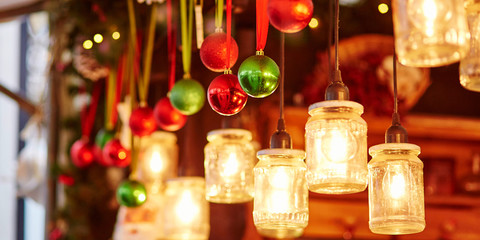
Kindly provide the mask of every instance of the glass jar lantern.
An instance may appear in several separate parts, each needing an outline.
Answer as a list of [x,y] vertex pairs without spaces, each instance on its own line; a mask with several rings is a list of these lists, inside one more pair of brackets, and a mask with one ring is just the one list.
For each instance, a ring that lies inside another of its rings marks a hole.
[[252,135],[249,131],[241,129],[222,129],[209,132],[207,138],[209,142],[205,148],[205,163],[206,195],[207,201],[218,203],[237,203],[246,202],[252,200],[254,191],[253,184],[253,171],[255,156],[255,151],[252,142]]
[[373,146],[368,150],[373,159],[368,163],[369,175],[369,227],[373,233],[394,235],[401,234],[409,234],[421,232],[425,227],[424,195],[423,174],[423,162],[417,157],[420,152],[420,147],[416,145],[407,143],[386,143]]
[[255,225],[259,233],[264,236],[274,238],[290,238],[299,237],[308,223],[309,214],[308,205],[308,190],[305,178],[306,166],[304,162],[305,152],[301,150],[283,149],[267,149],[259,151],[257,154],[259,161],[254,169],[255,185],[255,192],[253,216]]
[[165,196],[164,217],[163,222],[165,238],[171,240],[204,240],[208,239],[210,230],[209,217],[209,205],[205,198],[205,180],[201,177],[178,177],[180,178],[171,179],[166,182]]
[[157,131],[148,136],[142,137],[140,142],[138,174],[139,180],[150,185],[150,184],[157,185],[163,185],[166,179],[177,177],[178,153],[178,147],[176,144],[177,139],[175,134],[169,132]]
[[465,6],[469,30],[470,34],[470,38],[469,43],[470,49],[468,53],[460,62],[460,82],[463,87],[469,90],[473,91],[480,92],[480,3],[477,2],[477,0],[465,0]]
[[464,4],[462,0],[394,0],[392,3],[396,51],[398,55],[399,62],[404,65],[418,67],[433,67],[445,65],[458,61],[465,56],[468,50],[468,28],[465,16]]
[[316,193],[335,194],[341,194],[361,192],[366,189],[367,183],[367,124],[361,117],[363,110],[363,106],[355,102],[351,101],[332,100],[312,104],[309,108],[309,112],[310,116],[306,125],[306,162],[308,169],[306,176],[309,190]]

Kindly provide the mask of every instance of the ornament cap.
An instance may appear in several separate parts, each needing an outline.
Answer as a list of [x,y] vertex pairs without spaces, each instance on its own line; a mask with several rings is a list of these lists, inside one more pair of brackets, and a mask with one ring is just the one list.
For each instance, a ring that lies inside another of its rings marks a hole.
[[264,55],[264,53],[263,49],[259,49],[261,50],[256,51],[256,55]]
[[223,28],[221,27],[217,27],[219,28],[215,28],[215,33],[223,33]]
[[392,120],[392,124],[387,130],[385,134],[385,142],[388,143],[407,143],[408,141],[408,134],[405,128],[400,124],[399,115],[398,113],[393,113]]
[[224,74],[232,74],[232,70],[229,68],[224,70]]
[[183,79],[191,79],[191,77],[190,73],[187,72],[183,74]]
[[335,71],[335,78],[327,88],[325,94],[325,100],[349,100],[349,90],[347,86],[343,83],[340,70],[336,70],[338,71]]

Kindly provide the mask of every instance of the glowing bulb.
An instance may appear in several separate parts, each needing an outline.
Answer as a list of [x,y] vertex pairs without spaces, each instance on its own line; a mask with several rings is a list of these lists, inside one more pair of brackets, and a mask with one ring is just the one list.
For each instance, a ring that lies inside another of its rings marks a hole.
[[313,29],[318,27],[319,26],[319,22],[317,18],[312,18],[309,23],[309,27]]
[[272,177],[270,183],[272,188],[271,195],[269,198],[271,210],[273,212],[285,212],[289,210],[289,194],[292,192],[288,190],[290,185],[289,176],[286,169],[282,167],[278,167]]
[[103,41],[103,37],[102,35],[97,33],[97,34],[94,35],[93,40],[97,43],[101,43]]
[[388,12],[389,10],[389,8],[387,4],[383,3],[382,3],[378,5],[378,11],[382,14],[384,14]]
[[223,165],[223,174],[221,174],[225,177],[231,177],[238,173],[239,169],[239,164],[237,159],[237,155],[234,153],[230,153],[228,156],[227,160]]
[[422,5],[422,9],[424,13],[424,15],[428,20],[433,21],[437,16],[437,7],[434,0],[425,0]]
[[182,223],[187,224],[191,223],[199,212],[200,211],[198,206],[192,201],[192,196],[191,192],[187,191],[182,194],[182,195],[181,199],[177,205],[175,211],[178,218]]
[[349,131],[345,130],[337,129],[328,129],[322,139],[321,146],[322,151],[329,160],[335,163],[339,163],[344,162],[348,160],[353,156],[356,151],[357,146],[355,140]]
[[83,44],[84,49],[91,49],[93,46],[93,42],[90,40],[85,40],[83,43]]
[[114,40],[118,40],[120,37],[120,33],[117,31],[116,31],[112,33],[112,37]]
[[153,151],[149,162],[150,168],[153,173],[161,173],[164,167],[163,160],[159,152],[160,151]]
[[405,180],[404,176],[400,174],[395,174],[392,178],[392,180],[390,186],[390,194],[393,199],[397,200],[402,198],[405,194],[405,186],[406,188]]

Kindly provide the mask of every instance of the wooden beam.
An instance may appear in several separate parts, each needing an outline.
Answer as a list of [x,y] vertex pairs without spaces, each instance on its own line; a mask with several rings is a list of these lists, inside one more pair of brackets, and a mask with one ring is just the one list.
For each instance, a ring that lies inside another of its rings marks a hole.
[[35,12],[37,12],[45,9],[45,0],[39,0],[32,3],[26,5],[20,6],[5,10],[0,11],[0,21],[11,18],[30,13]]
[[34,115],[36,113],[40,112],[38,107],[34,104],[32,103],[28,100],[18,94],[15,93],[11,91],[5,87],[1,84],[0,85],[0,92],[5,94],[5,95],[13,100],[18,103],[19,107],[23,110],[30,114],[30,115]]

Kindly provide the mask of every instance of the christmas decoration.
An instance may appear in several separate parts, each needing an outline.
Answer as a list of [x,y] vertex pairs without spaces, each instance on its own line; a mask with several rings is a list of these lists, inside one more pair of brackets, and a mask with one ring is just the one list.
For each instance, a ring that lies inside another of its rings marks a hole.
[[222,115],[230,116],[235,114],[239,112],[243,109],[246,104],[248,97],[246,93],[242,89],[239,83],[237,76],[230,74],[224,74],[215,78],[211,83],[207,91],[208,101],[213,110]]
[[131,207],[136,207],[142,205],[147,199],[147,192],[145,186],[141,183],[135,180],[127,180],[123,182],[122,182],[119,187],[118,186],[116,197],[117,195],[117,200],[122,206]]
[[261,98],[266,97],[273,93],[278,86],[278,81],[280,73],[279,68],[275,62],[270,58],[262,54],[257,54],[246,59],[241,65],[238,72],[238,76],[239,82],[243,90],[250,96],[257,98]]
[[231,68],[236,62],[238,57],[238,47],[236,41],[232,38],[230,44],[230,62],[228,66],[226,66],[227,54],[227,34],[223,32],[215,32],[207,37],[202,44],[200,51],[200,57],[203,64],[210,70],[216,72],[222,72],[223,70]]
[[90,142],[86,138],[82,138],[78,140],[72,145],[72,146],[70,150],[70,156],[73,164],[78,167],[81,168],[87,167],[89,165],[94,161],[101,157],[101,151],[99,147],[94,144]]
[[294,33],[299,31],[306,27],[310,21],[312,17],[313,13],[313,4],[312,0],[269,0],[267,10],[269,19],[271,24],[277,29],[282,32],[289,33]]
[[192,79],[183,79],[178,81],[171,90],[169,94],[170,101],[173,107],[180,111],[183,115],[192,115],[196,113],[203,107],[205,100],[205,93],[204,89],[200,83]]
[[153,111],[150,107],[146,106],[140,106],[132,111],[132,112],[129,119],[129,125],[133,135],[140,136],[144,136],[149,135],[156,130],[156,126],[155,119],[153,115]]
[[105,145],[105,146],[103,150],[103,162],[109,165],[112,165],[118,167],[125,167],[129,165],[131,160],[130,157],[130,151],[123,147],[119,139],[115,138],[111,140]]
[[187,116],[184,115],[172,106],[170,102],[169,98],[165,97],[158,101],[154,108],[153,112],[157,125],[164,130],[169,131],[176,131],[182,128],[185,124],[187,120]]
[[112,139],[114,137],[115,133],[114,131],[104,130],[106,129],[102,129],[100,130],[99,130],[95,138],[95,144],[101,148],[103,149],[106,143]]

